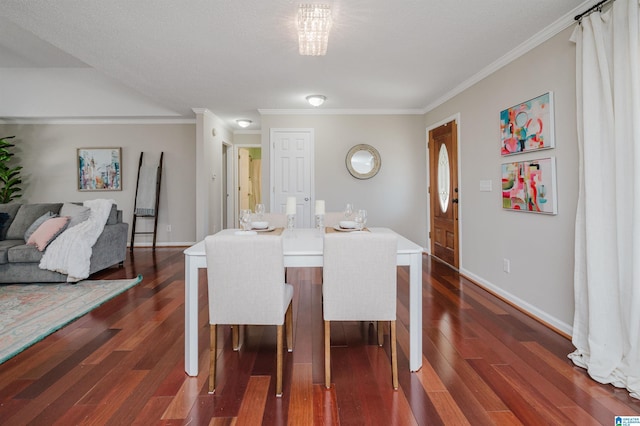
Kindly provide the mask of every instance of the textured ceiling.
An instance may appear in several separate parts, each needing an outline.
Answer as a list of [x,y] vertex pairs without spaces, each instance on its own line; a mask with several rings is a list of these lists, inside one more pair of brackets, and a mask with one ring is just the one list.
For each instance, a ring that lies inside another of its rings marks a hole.
[[258,109],[308,109],[304,99],[307,94],[318,93],[328,96],[323,109],[350,110],[421,111],[564,16],[593,3],[580,0],[485,0],[481,2],[458,0],[368,0],[330,1],[334,21],[326,57],[306,57],[298,55],[295,22],[298,2],[287,0],[195,0],[191,1],[165,0],[1,0],[0,5],[0,67],[90,67],[184,117],[193,117],[192,108],[206,108],[230,123],[237,118],[248,117],[259,123]]

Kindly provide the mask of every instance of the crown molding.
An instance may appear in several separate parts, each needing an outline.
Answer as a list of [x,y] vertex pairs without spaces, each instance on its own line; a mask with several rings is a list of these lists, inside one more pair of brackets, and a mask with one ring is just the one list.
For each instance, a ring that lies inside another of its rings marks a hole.
[[320,108],[310,109],[258,109],[258,112],[262,115],[420,115],[425,113],[422,109],[328,109]]
[[178,118],[156,117],[110,117],[106,118],[96,117],[36,117],[32,118],[28,117],[0,117],[0,124],[56,124],[75,125],[98,124],[196,124],[195,118]]
[[575,23],[574,17],[591,4],[593,0],[587,0],[562,17],[498,59],[473,76],[425,107],[421,112],[426,113],[434,109],[497,71],[540,45],[570,26]]

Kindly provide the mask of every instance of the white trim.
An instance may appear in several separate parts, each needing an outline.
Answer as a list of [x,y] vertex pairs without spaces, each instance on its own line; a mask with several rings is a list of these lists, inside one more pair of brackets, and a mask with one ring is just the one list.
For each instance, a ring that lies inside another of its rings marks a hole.
[[114,117],[110,118],[90,117],[83,118],[79,117],[68,118],[60,117],[38,118],[18,117],[14,118],[2,117],[0,120],[0,124],[27,124],[50,125],[54,124],[75,125],[100,124],[196,124],[196,118],[179,118],[157,117]]
[[[155,247],[189,247],[195,244],[195,242],[157,242]],[[150,242],[134,242],[134,248],[152,248],[153,244]],[[131,247],[130,242],[128,242],[127,247],[129,248]]]
[[459,272],[475,282],[476,283],[496,294],[523,310],[535,318],[554,327],[567,335],[572,336],[573,332],[573,328],[570,324],[565,323],[543,311],[537,307],[527,302],[497,286],[491,283],[463,268],[460,268]]

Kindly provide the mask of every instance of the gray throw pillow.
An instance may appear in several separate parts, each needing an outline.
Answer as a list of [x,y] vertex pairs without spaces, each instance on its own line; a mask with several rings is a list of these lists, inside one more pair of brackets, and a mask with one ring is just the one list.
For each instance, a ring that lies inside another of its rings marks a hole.
[[25,232],[24,237],[25,242],[27,242],[31,236],[39,226],[47,220],[53,217],[57,217],[58,215],[54,213],[49,211],[44,214],[38,218],[29,226]]
[[89,218],[91,211],[90,207],[87,207],[71,203],[64,203],[61,208],[60,212],[60,216],[68,216],[70,219],[67,228],[70,228],[78,224],[83,222]]

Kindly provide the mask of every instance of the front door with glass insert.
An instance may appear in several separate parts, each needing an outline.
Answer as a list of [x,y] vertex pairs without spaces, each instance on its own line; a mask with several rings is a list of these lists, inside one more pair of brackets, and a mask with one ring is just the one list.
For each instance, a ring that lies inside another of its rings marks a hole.
[[430,191],[430,230],[431,254],[458,269],[459,265],[458,234],[458,201],[457,162],[457,133],[455,120],[429,131]]

